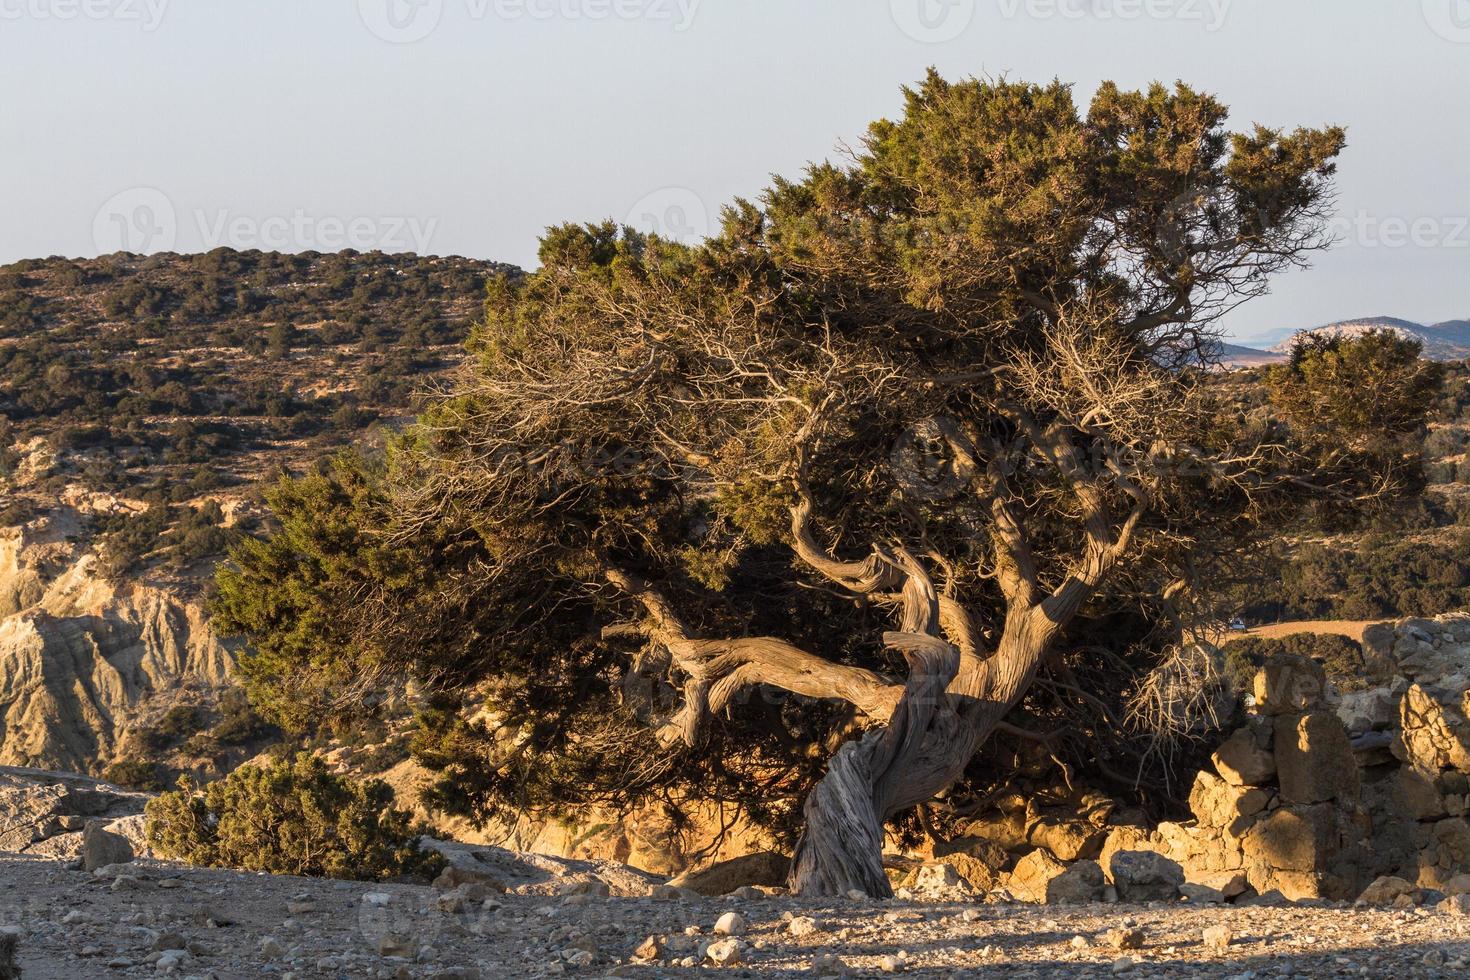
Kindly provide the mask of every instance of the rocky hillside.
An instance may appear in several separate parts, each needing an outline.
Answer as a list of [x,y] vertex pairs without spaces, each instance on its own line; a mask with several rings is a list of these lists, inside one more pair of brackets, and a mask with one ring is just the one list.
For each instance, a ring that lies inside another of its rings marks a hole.
[[228,697],[232,652],[208,628],[203,603],[212,568],[231,542],[260,522],[259,484],[281,470],[300,470],[348,445],[377,443],[385,430],[412,415],[418,394],[458,363],[469,324],[478,315],[485,279],[503,267],[471,260],[345,253],[285,255],[221,250],[202,255],[108,256],[94,260],[33,260],[0,268],[0,763],[113,774],[136,784],[162,783],[171,770],[219,771],[253,751],[262,732],[237,698]]
[[1388,330],[1422,342],[1425,357],[1440,361],[1463,360],[1470,356],[1470,321],[1455,320],[1432,324],[1424,324],[1389,316],[1375,316],[1337,322],[1297,332],[1290,337],[1270,347],[1269,352],[1283,355],[1289,353],[1296,336],[1303,334],[1331,336],[1356,336],[1371,330]]

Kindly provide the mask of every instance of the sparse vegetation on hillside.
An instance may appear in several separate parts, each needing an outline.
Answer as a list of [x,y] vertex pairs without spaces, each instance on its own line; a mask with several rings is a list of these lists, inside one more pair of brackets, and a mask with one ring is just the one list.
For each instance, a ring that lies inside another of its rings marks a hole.
[[464,259],[353,253],[292,255],[219,249],[202,255],[107,256],[88,260],[51,259],[19,262],[0,269],[0,482],[9,491],[1,524],[17,522],[52,504],[66,486],[129,501],[95,516],[90,532],[103,538],[103,571],[118,577],[145,566],[175,573],[222,554],[242,530],[213,497],[250,495],[256,482],[281,468],[309,464],[348,444],[372,439],[379,422],[412,415],[415,396],[461,359],[468,325],[481,306],[485,279],[510,267]]

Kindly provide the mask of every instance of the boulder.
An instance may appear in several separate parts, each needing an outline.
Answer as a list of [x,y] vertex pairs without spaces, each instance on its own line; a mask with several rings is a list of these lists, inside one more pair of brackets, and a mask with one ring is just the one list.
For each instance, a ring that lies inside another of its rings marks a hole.
[[1337,716],[1326,712],[1312,712],[1301,716],[1279,715],[1275,718],[1274,749],[1281,797],[1284,802],[1307,805],[1335,800],[1356,801],[1359,795],[1359,773],[1351,743]]
[[1054,817],[1043,817],[1035,820],[1027,828],[1027,842],[1034,846],[1045,848],[1061,861],[1068,862],[1084,859],[1096,858],[1101,851],[1107,835],[1107,831],[1081,819],[1069,819]]
[[83,830],[81,856],[84,870],[93,871],[110,865],[125,864],[134,860],[134,850],[127,838],[105,830],[101,822],[95,821],[87,824]]
[[1465,709],[1466,692],[1413,684],[1407,690],[1399,705],[1399,744],[1394,748],[1403,760],[1426,774],[1436,774],[1445,768],[1470,773],[1470,726]]
[[1262,786],[1270,783],[1276,775],[1275,757],[1271,749],[1271,728],[1263,724],[1252,724],[1237,730],[1212,756],[1215,768],[1224,779],[1233,785]]
[[1363,733],[1386,730],[1392,726],[1398,714],[1397,699],[1389,687],[1376,687],[1343,694],[1335,712],[1343,724],[1351,733]]
[[1111,868],[1111,856],[1121,851],[1166,850],[1154,832],[1144,827],[1129,825],[1110,827],[1098,860],[1100,865],[1105,869]]
[[670,884],[689,889],[703,896],[720,896],[748,886],[777,887],[785,885],[790,866],[789,856],[774,852],[757,852],[717,863],[699,871],[687,873],[672,880]]
[[729,911],[720,916],[713,928],[713,934],[723,936],[743,936],[749,929],[748,921],[739,912]]
[[1183,899],[1191,904],[1199,905],[1210,904],[1222,904],[1226,901],[1226,897],[1222,891],[1210,886],[1186,881],[1180,888],[1180,894]]
[[1092,860],[1081,860],[1074,863],[1060,874],[1052,878],[1046,883],[1044,900],[1047,905],[1060,903],[1081,904],[1101,901],[1107,884],[1103,870],[1097,862]]
[[1047,902],[1048,888],[1051,881],[1066,872],[1067,867],[1045,850],[1037,849],[1022,857],[1004,881],[1005,888],[1019,901],[1043,904]]
[[1322,705],[1326,688],[1326,677],[1322,666],[1310,658],[1287,654],[1277,654],[1268,659],[1254,678],[1254,696],[1258,710],[1264,715],[1293,714],[1311,711]]
[[1112,882],[1122,900],[1131,902],[1174,901],[1179,897],[1179,887],[1186,879],[1182,866],[1177,862],[1151,851],[1122,851],[1112,855],[1110,866]]
[[1230,836],[1240,836],[1253,818],[1266,809],[1273,795],[1270,791],[1256,786],[1233,785],[1203,769],[1197,776],[1189,798],[1190,808],[1201,826],[1224,829]]
[[1219,893],[1224,899],[1228,900],[1244,894],[1251,888],[1244,871],[1233,871],[1201,872],[1188,871],[1186,886],[1191,885]]
[[1433,781],[1414,767],[1402,766],[1391,778],[1389,801],[1395,813],[1413,821],[1423,821],[1441,818],[1447,815],[1444,802]]
[[1362,905],[1390,905],[1402,895],[1409,894],[1416,890],[1416,885],[1402,878],[1390,876],[1381,876],[1373,881],[1359,896],[1357,900]]
[[1379,623],[1366,626],[1362,633],[1360,639],[1365,670],[1369,677],[1378,681],[1384,681],[1390,678],[1396,671],[1397,664],[1392,653],[1396,637],[1393,625],[1388,623]]
[[937,863],[924,865],[916,869],[910,877],[907,887],[912,891],[932,899],[947,900],[961,900],[973,896],[976,889],[951,863]]
[[933,847],[933,854],[936,859],[958,854],[967,855],[998,871],[1007,867],[1011,860],[1010,852],[1003,846],[985,837],[965,835],[946,841],[936,842]]
[[1420,884],[1425,887],[1440,888],[1465,870],[1470,867],[1470,824],[1464,817],[1451,817],[1434,822],[1430,828],[1430,838],[1420,856]]
[[1342,845],[1341,835],[1333,808],[1327,804],[1306,807],[1282,807],[1251,828],[1242,841],[1242,850],[1248,861],[1260,868],[1307,872],[1323,869]]
[[959,853],[946,856],[941,863],[949,866],[974,889],[981,892],[986,892],[994,889],[1003,873],[1004,864],[1009,863],[1009,855],[1004,855],[999,865],[993,864],[987,860],[968,854]]
[[454,892],[465,886],[473,885],[487,888],[493,891],[503,893],[508,889],[499,876],[489,869],[482,869],[467,865],[458,865],[450,864],[435,879],[432,884],[438,892]]
[[1202,930],[1202,940],[1205,947],[1210,950],[1216,952],[1225,951],[1233,940],[1233,932],[1225,925],[1215,925]]

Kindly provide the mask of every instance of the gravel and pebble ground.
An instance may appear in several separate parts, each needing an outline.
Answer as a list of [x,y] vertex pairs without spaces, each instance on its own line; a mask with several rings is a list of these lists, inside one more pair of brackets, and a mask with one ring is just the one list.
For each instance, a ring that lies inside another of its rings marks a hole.
[[89,873],[31,857],[0,856],[0,927],[16,936],[25,980],[155,976],[214,978],[490,978],[564,975],[637,977],[730,976],[950,976],[1060,978],[1250,978],[1359,976],[1403,979],[1470,975],[1470,917],[1430,908],[1142,905],[1037,906],[1005,904],[844,901],[807,902],[748,891],[718,898],[622,898],[599,895],[484,895],[472,885],[447,895],[424,886],[338,882],[197,869],[150,861]]

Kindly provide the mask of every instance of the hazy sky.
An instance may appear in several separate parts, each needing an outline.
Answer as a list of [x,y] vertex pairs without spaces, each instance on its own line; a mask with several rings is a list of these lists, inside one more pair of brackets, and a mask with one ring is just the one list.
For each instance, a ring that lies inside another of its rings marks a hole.
[[757,193],[772,172],[790,174],[860,135],[868,120],[897,111],[900,85],[917,80],[931,63],[950,76],[985,73],[1072,81],[1084,103],[1101,78],[1132,86],[1180,77],[1225,99],[1237,125],[1346,123],[1352,135],[1339,178],[1342,245],[1235,315],[1229,325],[1239,337],[1360,315],[1389,314],[1427,321],[1470,317],[1470,0],[242,0],[0,0],[0,263],[36,255],[242,247],[334,250],[344,246],[455,253],[533,265],[538,234],[549,223],[610,217],[697,235],[730,197]]

